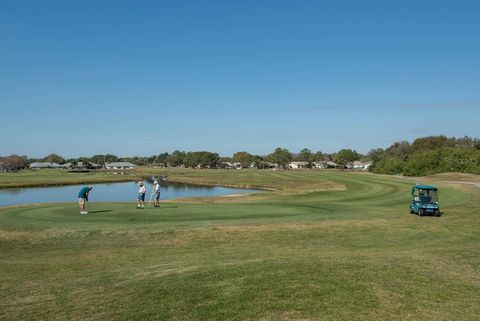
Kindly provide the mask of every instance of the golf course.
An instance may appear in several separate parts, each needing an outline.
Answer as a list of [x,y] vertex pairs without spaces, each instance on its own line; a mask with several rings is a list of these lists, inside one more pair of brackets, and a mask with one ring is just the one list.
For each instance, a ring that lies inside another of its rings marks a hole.
[[[195,184],[242,187],[260,190],[252,194],[170,200],[162,202],[160,207],[137,210],[135,203],[91,203],[87,205],[89,215],[81,215],[73,194],[71,202],[0,207],[0,320],[319,320],[478,320],[480,313],[480,176],[450,173],[416,178],[332,170],[211,170],[138,168],[131,176],[162,175],[173,181]],[[90,174],[55,173],[54,177],[40,171],[26,174],[0,174],[0,187],[106,182],[126,179],[108,173]],[[442,217],[409,215],[410,189],[416,182],[438,186]]]

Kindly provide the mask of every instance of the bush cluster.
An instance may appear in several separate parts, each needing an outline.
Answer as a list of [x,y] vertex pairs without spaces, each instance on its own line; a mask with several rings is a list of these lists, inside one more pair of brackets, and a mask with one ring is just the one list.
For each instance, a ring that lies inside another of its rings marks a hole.
[[409,176],[418,176],[435,174],[445,172],[458,172],[480,174],[480,141],[469,137],[457,138],[448,138],[444,136],[431,136],[416,139],[412,144],[404,141],[393,144],[385,150],[379,149],[372,150],[369,154],[373,160],[373,164],[370,168],[371,172],[382,174],[401,174]]

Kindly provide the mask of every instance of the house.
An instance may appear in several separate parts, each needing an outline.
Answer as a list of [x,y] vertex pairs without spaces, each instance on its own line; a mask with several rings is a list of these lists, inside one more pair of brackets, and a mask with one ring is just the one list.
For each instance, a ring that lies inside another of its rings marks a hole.
[[223,167],[227,169],[241,169],[243,168],[241,163],[239,162],[222,162],[222,167]]
[[65,164],[64,166],[67,166],[65,165],[69,164],[68,168],[73,168],[81,170],[84,169],[99,169],[103,166],[102,165],[91,162],[84,162],[80,161],[73,165],[70,163]]
[[368,170],[372,163],[371,162],[367,163],[362,162],[358,161],[355,161],[349,165],[351,165],[350,169],[362,170]]
[[105,164],[105,168],[108,169],[132,169],[138,166],[134,164],[129,162],[113,162],[111,163]]
[[88,162],[88,168],[93,169],[99,169],[103,166],[102,165],[91,162]]
[[354,163],[353,161],[353,169],[361,169],[362,171],[366,171],[372,164],[372,162],[365,163],[361,162],[359,162],[355,161]]
[[331,161],[319,161],[314,163],[313,164],[313,168],[322,169],[336,168],[337,166],[337,164],[335,162]]
[[57,163],[51,162],[35,162],[30,164],[29,168],[33,170],[42,169],[62,169],[65,168],[61,165]]
[[278,165],[274,163],[262,161],[258,162],[254,162],[250,164],[250,168],[267,169],[276,169]]
[[84,169],[88,168],[85,166],[87,165],[83,163],[85,162],[80,161],[76,163],[74,167],[76,169]]
[[293,169],[309,168],[308,167],[309,162],[299,161],[293,161],[295,162],[291,162],[288,164],[288,168]]
[[65,164],[64,163],[63,168],[68,169],[72,169],[73,168],[73,164],[69,162]]

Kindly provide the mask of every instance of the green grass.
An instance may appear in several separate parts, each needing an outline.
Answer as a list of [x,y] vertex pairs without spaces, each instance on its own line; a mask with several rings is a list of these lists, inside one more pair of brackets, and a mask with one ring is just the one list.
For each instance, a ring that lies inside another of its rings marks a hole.
[[321,171],[233,171],[161,170],[170,178],[183,181],[274,188],[279,191],[234,199],[194,200],[200,203],[181,201],[162,204],[162,208],[138,210],[130,203],[89,203],[90,215],[80,216],[76,204],[49,204],[33,207],[13,207],[0,209],[0,320],[453,320],[477,320],[480,313],[480,188],[443,182],[447,176],[424,179],[439,185],[443,217],[421,217],[408,214],[410,181],[387,176]]
[[33,171],[28,170],[16,173],[0,173],[0,188],[29,187],[63,185],[69,185],[80,184],[118,182],[138,179],[139,177],[132,173],[126,173],[130,175],[118,175],[108,171],[92,171],[87,173],[77,172],[70,172],[66,170],[43,170]]

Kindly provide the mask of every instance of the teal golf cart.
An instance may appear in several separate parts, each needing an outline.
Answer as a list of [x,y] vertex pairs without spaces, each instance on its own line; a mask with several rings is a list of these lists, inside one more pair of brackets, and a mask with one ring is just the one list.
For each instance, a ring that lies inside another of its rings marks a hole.
[[412,201],[410,207],[410,214],[416,214],[422,216],[429,214],[436,216],[440,216],[441,214],[439,206],[438,197],[438,188],[434,186],[422,185],[417,184],[411,188]]

